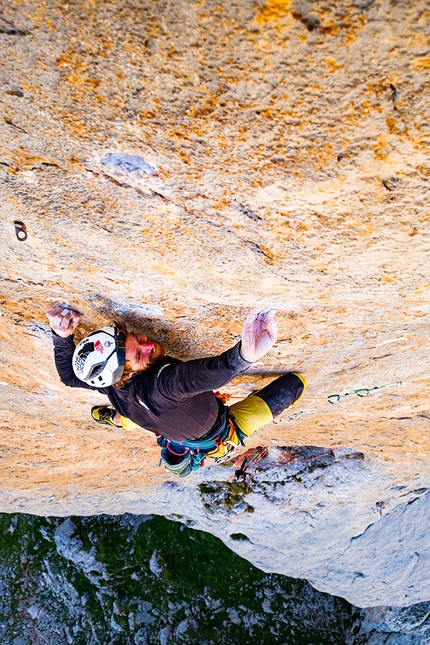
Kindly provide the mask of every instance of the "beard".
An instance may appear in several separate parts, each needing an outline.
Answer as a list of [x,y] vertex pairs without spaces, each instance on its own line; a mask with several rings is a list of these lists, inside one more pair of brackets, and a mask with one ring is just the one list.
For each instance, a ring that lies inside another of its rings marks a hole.
[[148,364],[137,369],[133,369],[130,361],[125,360],[124,369],[121,379],[113,386],[120,388],[125,384],[127,380],[136,374],[147,370],[160,361],[165,355],[165,350],[164,346],[159,343],[155,341],[151,341],[154,345],[154,349],[151,353],[152,355]]
[[150,341],[154,344],[154,348],[151,352],[150,358],[149,362],[145,365],[136,369],[136,368],[133,369],[129,360],[125,362],[123,377],[127,378],[133,375],[147,370],[162,359],[165,355],[165,350],[164,346],[159,343],[155,341]]
[[143,368],[143,370],[147,369],[162,359],[165,355],[165,350],[164,346],[159,343],[155,341],[152,341],[154,345],[154,349],[151,353],[151,357],[149,362],[148,365]]

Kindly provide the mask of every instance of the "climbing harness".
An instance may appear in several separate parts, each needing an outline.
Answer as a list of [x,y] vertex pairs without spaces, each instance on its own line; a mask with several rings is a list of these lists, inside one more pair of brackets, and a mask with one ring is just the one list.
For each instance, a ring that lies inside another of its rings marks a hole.
[[207,453],[202,451],[194,451],[185,446],[181,446],[179,443],[171,441],[162,437],[157,437],[157,443],[162,447],[159,466],[163,463],[167,471],[177,477],[184,477],[197,470],[204,465],[204,460]]
[[[221,463],[239,444],[244,445],[243,439],[246,435],[237,426],[230,417],[227,417],[224,427],[214,436],[192,441],[186,441],[176,442],[160,436],[156,439],[158,444],[162,448],[159,466],[163,463],[167,471],[176,476],[180,477],[184,477],[197,470],[204,465],[206,456],[213,458],[216,463]],[[215,456],[221,447],[224,447],[224,454],[219,457]]]
[[278,424],[287,420],[292,421],[304,414],[309,414],[317,412],[317,408],[322,405],[328,403],[332,405],[347,397],[354,396],[358,396],[359,398],[363,398],[377,391],[401,386],[407,383],[399,381],[380,386],[376,386],[372,388],[360,388],[351,392],[347,392],[343,394],[332,394],[320,399],[307,399],[310,400],[316,400],[321,402],[315,404],[313,407],[305,409],[291,415],[280,417],[277,421],[273,421],[273,423]]

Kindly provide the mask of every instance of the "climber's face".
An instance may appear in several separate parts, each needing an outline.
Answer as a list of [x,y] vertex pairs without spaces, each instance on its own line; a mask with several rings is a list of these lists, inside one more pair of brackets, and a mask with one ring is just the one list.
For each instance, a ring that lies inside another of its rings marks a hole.
[[132,333],[128,333],[126,338],[125,347],[125,353],[126,365],[134,372],[145,370],[154,363],[163,358],[165,354],[165,350],[164,346],[142,334]]

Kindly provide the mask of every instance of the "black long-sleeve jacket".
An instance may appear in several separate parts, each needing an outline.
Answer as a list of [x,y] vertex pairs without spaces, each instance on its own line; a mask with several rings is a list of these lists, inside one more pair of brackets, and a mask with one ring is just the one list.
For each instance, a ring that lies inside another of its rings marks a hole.
[[65,385],[95,390],[106,395],[113,406],[121,415],[150,431],[175,441],[192,440],[199,439],[222,428],[226,418],[226,408],[215,396],[212,390],[220,388],[251,365],[240,356],[240,343],[217,356],[183,362],[177,359],[166,356],[148,369],[135,375],[126,381],[122,387],[95,388],[75,377],[72,366],[72,358],[75,347],[72,335],[64,339],[53,333],[55,364],[61,380]]

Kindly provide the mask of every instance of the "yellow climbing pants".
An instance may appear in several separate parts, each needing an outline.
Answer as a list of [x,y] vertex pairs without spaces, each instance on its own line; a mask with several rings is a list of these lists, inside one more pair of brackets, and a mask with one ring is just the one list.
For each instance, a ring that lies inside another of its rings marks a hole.
[[[259,397],[258,394],[254,394],[238,402],[228,406],[230,416],[233,423],[231,422],[228,434],[223,443],[208,453],[207,457],[218,458],[223,457],[233,450],[240,443],[235,426],[238,426],[243,433],[249,437],[256,431],[273,420],[273,416],[269,407],[264,400]],[[129,419],[121,416],[121,425],[124,430],[128,431],[132,431],[141,427]],[[290,407],[296,404],[302,397],[307,385],[305,378],[300,374],[296,374],[304,384],[304,388],[302,394]]]

